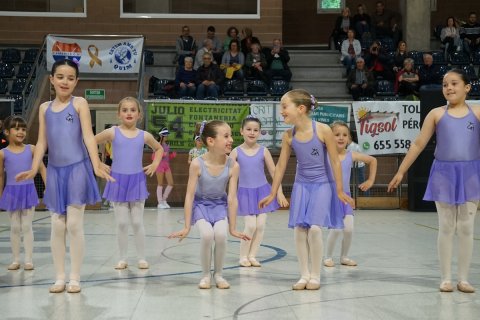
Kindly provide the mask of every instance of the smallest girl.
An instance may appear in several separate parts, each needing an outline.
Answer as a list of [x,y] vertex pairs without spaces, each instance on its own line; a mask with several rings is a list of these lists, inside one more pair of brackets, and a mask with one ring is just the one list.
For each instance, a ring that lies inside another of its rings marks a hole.
[[[161,146],[150,133],[141,130],[136,127],[137,123],[142,117],[140,102],[135,97],[125,97],[118,104],[118,117],[121,125],[109,128],[96,135],[95,139],[98,144],[102,144],[108,141],[112,142],[113,158],[111,173],[116,182],[108,181],[103,196],[113,204],[117,227],[117,235],[120,257],[115,269],[122,270],[127,268],[128,226],[131,220],[134,233],[137,252],[139,269],[148,269],[149,265],[145,258],[145,232],[143,219],[145,199],[148,198],[145,175],[153,176],[161,158],[163,150]],[[156,158],[152,163],[144,167],[142,165],[144,143],[154,150]]]
[[[33,245],[34,239],[32,225],[33,216],[35,207],[39,202],[33,179],[16,182],[14,177],[20,172],[29,170],[32,165],[33,154],[35,147],[32,145],[26,145],[23,143],[26,137],[27,126],[25,120],[19,116],[9,116],[4,123],[4,131],[9,145],[0,151],[0,208],[5,210],[10,214],[11,228],[10,238],[13,257],[13,262],[8,266],[8,270],[18,270],[20,267],[20,256],[21,238],[23,233],[25,253],[25,259],[24,270],[33,270],[34,268],[32,257],[33,255]],[[41,176],[44,182],[46,181],[46,169],[42,162],[40,169]],[[5,189],[3,189],[4,175],[4,170],[7,176]]]
[[280,206],[285,207],[289,205],[280,186],[277,193],[277,200],[265,207],[260,209],[258,207],[258,202],[262,199],[270,194],[271,188],[267,181],[265,174],[264,166],[265,164],[272,178],[275,171],[275,165],[271,155],[268,149],[258,144],[257,140],[260,134],[261,124],[260,120],[252,116],[248,116],[242,121],[240,132],[244,139],[244,143],[237,147],[231,152],[230,157],[238,162],[240,166],[240,170],[238,192],[238,201],[239,205],[238,212],[238,216],[244,216],[245,226],[244,233],[250,237],[253,241],[246,241],[242,240],[240,246],[240,265],[244,267],[261,267],[260,263],[256,259],[256,255],[263,239],[266,221],[266,213],[276,211]]
[[[174,183],[172,174],[170,166],[170,160],[176,157],[176,152],[170,152],[170,148],[167,142],[169,133],[168,129],[165,127],[159,131],[159,142],[164,150],[162,158],[160,164],[156,170],[157,184],[157,198],[158,202],[157,209],[167,209],[171,207],[167,204],[167,200],[173,188]],[[167,186],[163,193],[163,182],[165,176],[167,180]],[[153,154],[151,159],[155,159],[155,154]]]
[[[227,243],[227,229],[232,236],[245,240],[251,240],[248,236],[236,230],[236,218],[238,205],[237,194],[237,186],[239,171],[239,164],[226,155],[232,151],[233,138],[230,126],[225,121],[213,120],[209,122],[203,121],[196,131],[208,149],[207,153],[193,160],[190,166],[184,207],[185,213],[185,227],[180,231],[170,234],[168,238],[185,238],[189,233],[192,225],[197,225],[200,235],[200,253],[202,269],[202,277],[198,286],[201,289],[211,289],[211,270],[212,250],[214,258],[214,278],[217,289],[230,289],[230,284],[224,279],[222,275]],[[226,190],[228,183],[228,195]]]
[[190,165],[193,159],[203,155],[204,154],[208,151],[203,145],[203,143],[200,137],[200,136],[195,135],[194,139],[195,145],[195,147],[191,149],[190,150],[188,156],[188,164]]
[[[346,148],[351,139],[350,130],[346,123],[342,121],[335,121],[331,126],[337,148],[338,155],[341,162],[343,185],[343,189],[346,194],[350,196],[350,178],[353,162],[361,161],[369,165],[369,175],[368,179],[359,185],[359,189],[363,191],[370,189],[374,182],[377,169],[377,161],[374,157],[354,151],[348,151]],[[344,229],[330,229],[327,240],[327,254],[323,264],[327,267],[333,267],[334,263],[332,255],[336,242],[341,233],[343,232],[343,239],[342,243],[340,263],[347,266],[355,266],[358,264],[353,260],[348,258],[348,253],[352,242],[353,224],[353,208],[347,203],[343,203],[339,206],[334,207],[341,210],[334,210],[333,214],[336,215],[338,220],[343,219],[344,225]]]

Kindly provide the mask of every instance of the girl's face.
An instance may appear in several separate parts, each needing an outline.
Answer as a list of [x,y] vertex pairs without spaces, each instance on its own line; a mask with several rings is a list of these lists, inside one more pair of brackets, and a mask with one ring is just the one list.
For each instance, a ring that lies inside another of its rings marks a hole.
[[349,129],[342,125],[335,125],[332,130],[333,132],[335,141],[337,146],[337,150],[340,151],[344,149],[345,149],[349,142],[350,138]]
[[406,50],[406,43],[402,42],[399,44],[399,51],[403,51],[402,52]]
[[203,147],[203,143],[201,139],[197,139],[196,141],[195,139],[195,146],[198,150],[199,149]]
[[302,112],[302,108],[303,109],[307,110],[305,106],[296,106],[291,100],[288,95],[284,95],[281,99],[280,104],[280,108],[281,108],[280,112],[286,124],[295,124],[296,121],[299,116]]
[[75,69],[67,65],[62,65],[57,67],[54,76],[50,75],[50,81],[54,88],[57,96],[64,96],[62,97],[70,96],[73,92],[77,84],[78,80]]
[[450,17],[447,21],[447,25],[450,27],[452,27],[454,24],[454,20],[451,18]]
[[232,148],[233,141],[231,129],[226,123],[225,125],[221,125],[216,128],[217,132],[217,136],[214,138],[206,138],[209,142],[209,151],[217,151],[218,153],[222,153],[227,154],[231,152]]
[[461,77],[456,73],[452,72],[448,72],[444,77],[443,82],[443,86],[442,91],[445,98],[448,102],[452,104],[456,104],[463,103],[471,87],[469,84],[465,84]]
[[250,144],[256,143],[258,138],[260,134],[260,126],[258,122],[254,121],[247,121],[244,126],[244,127],[240,129],[240,133],[243,137],[245,142],[248,143],[252,143]]
[[8,130],[5,130],[5,134],[6,134],[8,138],[9,144],[15,145],[22,144],[26,137],[26,128],[22,127],[15,127]]
[[133,125],[134,126],[135,126],[140,117],[140,114],[138,106],[134,101],[130,101],[126,100],[128,101],[124,101],[120,107],[118,112],[118,116],[122,124],[129,126]]

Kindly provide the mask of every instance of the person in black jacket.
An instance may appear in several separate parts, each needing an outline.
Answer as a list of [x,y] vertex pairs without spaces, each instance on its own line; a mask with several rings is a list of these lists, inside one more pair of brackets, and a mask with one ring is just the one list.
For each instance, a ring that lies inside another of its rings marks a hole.
[[197,69],[197,74],[196,78],[197,88],[196,98],[200,100],[204,99],[206,97],[218,97],[220,91],[221,85],[224,79],[223,73],[217,65],[212,63],[212,55],[206,52],[203,56],[203,65]]
[[281,39],[273,39],[273,46],[271,49],[263,50],[267,63],[267,67],[266,74],[271,84],[272,79],[278,77],[288,82],[291,80],[292,74],[288,65],[290,58],[288,51],[282,47],[282,43]]

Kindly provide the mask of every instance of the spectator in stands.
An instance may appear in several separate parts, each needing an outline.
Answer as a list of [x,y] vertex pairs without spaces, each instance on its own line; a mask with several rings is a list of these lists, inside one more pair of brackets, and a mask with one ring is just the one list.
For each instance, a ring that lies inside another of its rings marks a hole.
[[267,62],[267,69],[266,73],[270,83],[273,78],[280,78],[288,82],[291,80],[292,74],[288,65],[290,58],[288,50],[283,47],[281,39],[273,39],[273,47],[269,50],[264,51]]
[[353,19],[351,16],[350,9],[346,6],[342,11],[342,13],[336,20],[332,34],[332,36],[336,50],[340,50],[341,44],[347,37],[348,30],[354,27]]
[[373,97],[374,91],[375,80],[373,74],[365,66],[365,62],[363,58],[359,57],[356,61],[356,68],[349,73],[346,83],[348,89],[351,94],[354,101],[358,101],[362,97]]
[[361,56],[362,52],[361,44],[359,40],[355,39],[355,32],[353,29],[349,29],[347,33],[347,39],[342,42],[341,49],[341,57],[340,59],[345,67],[346,67],[346,71],[345,75],[346,77],[355,66],[355,62],[357,58]]
[[363,34],[365,33],[369,33],[371,29],[371,17],[368,15],[367,10],[365,4],[359,4],[357,7],[357,13],[354,15],[353,20],[353,25],[355,29],[356,33],[357,39],[362,39]]
[[405,41],[399,41],[397,48],[397,49],[393,58],[393,70],[396,75],[404,66],[404,61],[407,57],[408,53],[407,49],[407,45]]
[[230,41],[229,49],[223,54],[222,61],[220,68],[225,72],[225,78],[230,79],[234,78],[238,79],[243,80],[243,72],[242,68],[245,63],[245,58],[243,54],[240,50],[240,45],[238,39],[234,39]]
[[[193,69],[197,70],[203,63],[203,54],[209,52],[214,56],[213,51],[212,53],[213,47],[213,41],[210,39],[206,38],[203,42],[203,48],[199,49],[195,56],[195,59]],[[216,63],[215,59],[211,62],[216,64]]]
[[375,39],[382,39],[386,37],[392,38],[395,47],[401,39],[401,15],[398,13],[390,11],[385,9],[384,1],[376,1],[376,9],[375,13],[371,17],[372,29],[373,35]]
[[178,97],[182,98],[187,96],[192,97],[196,97],[196,70],[193,69],[193,57],[185,57],[184,62],[184,66],[180,66],[177,71],[175,81],[175,85],[177,92]]
[[245,57],[247,57],[247,55],[251,50],[251,45],[255,43],[259,45],[261,48],[260,42],[258,38],[253,36],[253,33],[251,28],[246,27],[242,30],[243,38],[240,44],[241,50]]
[[418,70],[419,79],[419,83],[420,89],[423,87],[436,87],[441,88],[441,83],[442,79],[440,76],[438,68],[433,63],[433,59],[432,55],[428,53],[423,53],[423,64]]
[[188,56],[194,57],[197,49],[197,45],[194,38],[190,34],[190,28],[187,26],[182,26],[182,34],[177,38],[176,43],[176,59],[175,63],[178,63],[179,67],[184,65],[184,58]]
[[219,63],[220,65],[223,52],[223,47],[222,43],[219,38],[215,35],[216,31],[215,27],[210,25],[207,29],[207,39],[208,39],[212,40],[212,50],[214,59],[218,65]]
[[261,80],[268,84],[269,80],[265,72],[267,65],[266,59],[264,54],[260,50],[260,45],[257,43],[252,43],[251,48],[251,52],[248,53],[246,58],[245,67],[248,77],[251,77],[257,80]]
[[239,43],[239,50],[241,50],[240,47],[240,43],[239,32],[237,28],[233,26],[232,26],[228,28],[227,32],[227,36],[224,41],[223,46],[223,52],[225,52],[230,49],[229,48],[231,40],[237,40]]
[[445,47],[445,51],[447,58],[451,56],[453,52],[462,50],[460,34],[459,33],[459,28],[458,28],[454,17],[452,16],[447,18],[445,27],[441,28],[440,38],[441,42]]
[[467,22],[463,24],[460,30],[460,36],[463,41],[463,47],[465,52],[469,54],[471,59],[473,57],[473,53],[480,47],[480,25],[477,21],[477,16],[475,12],[470,12],[469,17]]
[[207,97],[218,97],[221,86],[224,78],[223,73],[217,65],[212,63],[212,57],[211,53],[205,53],[203,56],[203,65],[198,68],[197,73],[196,81],[197,87],[197,91],[196,95],[197,99],[201,100]]
[[372,72],[375,79],[381,78],[387,80],[393,81],[394,79],[393,69],[392,68],[390,59],[384,52],[379,42],[378,41],[374,41],[369,49],[369,50],[365,56],[365,63],[368,69]]
[[414,68],[414,60],[410,58],[406,58],[404,61],[404,65],[403,69],[399,71],[397,76],[398,84],[398,94],[401,96],[407,96],[414,95],[418,96],[418,91],[419,77],[417,73]]

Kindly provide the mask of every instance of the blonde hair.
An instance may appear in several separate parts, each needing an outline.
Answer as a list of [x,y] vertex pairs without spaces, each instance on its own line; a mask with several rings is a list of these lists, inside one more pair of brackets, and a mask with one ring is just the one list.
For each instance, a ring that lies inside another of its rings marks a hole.
[[120,110],[123,104],[127,102],[132,102],[136,104],[139,114],[140,121],[143,117],[143,114],[141,105],[138,99],[137,99],[134,97],[128,96],[120,100],[117,108],[117,112],[120,113]]
[[349,126],[344,121],[338,120],[330,124],[330,128],[331,128],[333,132],[333,130],[338,127],[345,127],[347,129],[348,135],[350,140],[352,140],[352,135]]
[[312,95],[307,91],[303,89],[295,89],[291,90],[285,94],[297,107],[303,104],[306,108],[308,113],[315,108],[316,104],[316,101],[314,96]]

